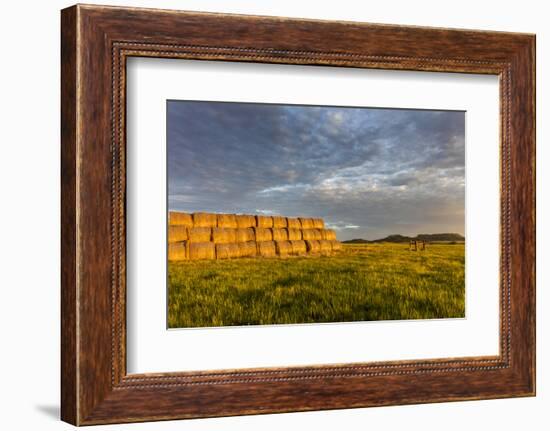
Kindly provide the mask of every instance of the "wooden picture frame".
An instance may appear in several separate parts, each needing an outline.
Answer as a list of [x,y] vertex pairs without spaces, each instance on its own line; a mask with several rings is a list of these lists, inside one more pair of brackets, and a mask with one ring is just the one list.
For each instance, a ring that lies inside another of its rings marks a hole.
[[[535,35],[386,25],[109,7],[76,5],[62,11],[61,42],[62,235],[61,416],[65,422],[81,425],[360,407],[525,396],[535,395]],[[496,356],[277,368],[146,374],[127,374],[125,343],[125,141],[125,64],[129,56],[135,56],[406,70],[492,74],[500,76],[501,214],[500,354]]]

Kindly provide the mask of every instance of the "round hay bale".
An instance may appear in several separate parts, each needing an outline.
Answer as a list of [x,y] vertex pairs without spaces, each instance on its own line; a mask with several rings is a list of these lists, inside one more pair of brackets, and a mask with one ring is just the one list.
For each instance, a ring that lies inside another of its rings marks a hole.
[[255,240],[258,242],[267,241],[271,241],[273,240],[273,236],[272,229],[268,228],[264,228],[256,227],[255,229],[254,227],[255,236]]
[[320,244],[318,240],[305,240],[305,242],[308,254],[309,253],[320,253],[321,251]]
[[235,242],[242,242],[253,241],[255,240],[255,236],[254,229],[252,228],[237,228],[239,229],[235,229]]
[[300,219],[302,229],[313,229],[314,227],[314,223],[312,218],[299,218],[299,221]]
[[256,225],[256,220],[255,216],[251,215],[237,215],[235,216],[237,225],[238,228],[242,228],[255,227]]
[[256,226],[262,228],[272,228],[273,226],[273,219],[271,216],[267,216],[257,215],[256,218]]
[[193,223],[194,227],[216,227],[217,225],[217,216],[216,214],[206,213],[193,213]]
[[257,254],[258,256],[267,257],[272,257],[276,256],[277,252],[276,249],[276,245],[274,241],[260,241],[262,242],[257,242]]
[[273,236],[273,240],[278,241],[283,241],[288,240],[288,233],[287,229],[283,228],[273,228],[272,230]]
[[188,228],[188,238],[190,243],[195,243],[210,242],[212,234],[212,228],[202,227],[194,227],[192,228]]
[[189,243],[188,255],[190,260],[211,259],[216,259],[216,253],[215,244],[212,242],[200,242],[198,243]]
[[234,214],[217,214],[217,227],[224,228],[237,228],[237,222]]
[[179,261],[188,259],[188,255],[189,243],[186,241],[179,242],[173,243],[168,244],[168,261]]
[[219,259],[236,258],[240,257],[240,249],[237,243],[220,243],[216,245],[216,258]]
[[343,246],[342,245],[339,241],[335,240],[331,240],[332,249],[333,251],[337,251],[342,250]]
[[183,226],[192,227],[193,225],[193,220],[191,214],[180,212],[171,212],[173,211],[169,212],[169,225],[179,225]]
[[223,244],[232,243],[236,242],[236,229],[228,228],[222,228],[218,227],[216,228],[212,228],[212,241],[217,244]]
[[325,226],[324,221],[322,218],[314,218],[313,220],[314,228],[319,229],[324,229]]
[[302,240],[302,232],[300,229],[292,228],[287,228],[288,235],[288,239],[291,240]]
[[316,229],[305,229],[303,230],[302,231],[302,236],[304,240],[320,240],[322,239],[322,235],[320,230]]
[[297,218],[287,218],[287,226],[290,230],[290,228],[295,229],[301,229],[302,227],[300,220]]
[[297,255],[302,255],[306,254],[307,250],[305,241],[301,240],[292,240],[290,241],[292,248],[292,254]]
[[273,228],[286,228],[287,226],[287,219],[286,217],[278,216],[273,216]]
[[321,240],[319,241],[320,247],[320,252],[323,254],[330,254],[332,250],[332,244],[330,240]]
[[321,230],[322,239],[329,240],[336,240],[336,232],[333,230],[328,229],[325,229]]
[[286,256],[292,253],[292,244],[288,241],[282,240],[284,241],[275,241],[277,255],[282,256]]
[[169,225],[168,228],[168,242],[170,243],[174,243],[188,240],[188,229],[186,226],[178,225]]
[[240,257],[255,257],[257,252],[256,242],[254,241],[250,241],[246,242],[238,243],[239,250],[240,254]]
[[314,240],[316,239],[314,233],[312,229],[304,229],[306,230],[302,230],[302,236],[304,240]]

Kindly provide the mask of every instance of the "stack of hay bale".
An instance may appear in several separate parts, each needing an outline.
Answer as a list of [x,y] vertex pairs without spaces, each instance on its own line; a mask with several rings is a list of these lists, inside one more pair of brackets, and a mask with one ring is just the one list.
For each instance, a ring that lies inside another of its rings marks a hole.
[[320,254],[327,255],[342,248],[341,243],[337,241],[335,230],[325,229],[323,220],[319,218],[293,218],[278,216],[196,213],[169,212],[168,233],[168,260],[225,259],[229,258],[290,256],[312,254]]

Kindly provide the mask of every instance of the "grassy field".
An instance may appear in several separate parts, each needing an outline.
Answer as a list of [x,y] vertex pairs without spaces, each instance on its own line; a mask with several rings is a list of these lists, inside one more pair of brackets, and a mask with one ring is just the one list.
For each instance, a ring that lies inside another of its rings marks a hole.
[[383,244],[344,245],[344,250],[332,256],[255,259],[242,259],[214,261],[194,261],[169,264],[168,322],[169,328],[303,323],[465,317],[464,244],[428,244],[426,251],[408,252],[408,244]]

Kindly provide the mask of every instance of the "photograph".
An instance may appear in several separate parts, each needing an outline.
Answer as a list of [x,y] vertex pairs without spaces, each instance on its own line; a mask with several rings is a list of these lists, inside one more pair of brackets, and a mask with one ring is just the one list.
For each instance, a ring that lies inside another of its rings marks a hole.
[[[14,19],[5,20],[11,43],[6,91],[9,108],[22,121],[7,121],[6,149],[22,156],[6,159],[7,220],[9,263],[3,328],[21,355],[5,355],[10,403],[5,429],[60,429],[67,424],[176,429],[183,427],[231,429],[364,429],[366,422],[376,428],[438,430],[443,422],[463,431],[490,422],[505,431],[543,422],[549,399],[538,390],[549,381],[540,375],[541,326],[537,289],[545,280],[535,255],[550,244],[536,219],[549,219],[535,193],[550,171],[537,169],[536,136],[545,125],[535,89],[546,84],[540,55],[550,35],[542,6],[529,1],[494,12],[499,5],[462,4],[450,14],[433,1],[428,4],[330,3],[332,10],[304,3],[280,1],[253,6],[194,3],[179,11],[158,3],[104,5],[36,3],[31,15],[11,2]],[[29,244],[41,256],[29,265]]]
[[392,320],[465,318],[465,111],[201,101],[167,100],[167,327],[180,328],[328,323]]

